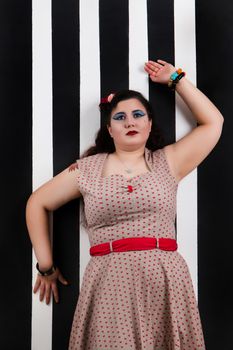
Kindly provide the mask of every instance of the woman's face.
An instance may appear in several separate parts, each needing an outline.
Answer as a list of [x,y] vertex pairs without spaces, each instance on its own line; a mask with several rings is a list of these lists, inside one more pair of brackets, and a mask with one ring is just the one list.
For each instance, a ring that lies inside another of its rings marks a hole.
[[[118,147],[122,148],[133,149],[136,147],[141,147],[146,144],[148,138],[150,133],[152,124],[152,120],[149,120],[147,112],[145,108],[139,100],[135,98],[130,98],[132,99],[125,100],[118,103],[115,109],[112,110],[111,115],[110,122],[110,126],[108,126],[108,130],[113,139],[116,148]],[[126,134],[131,131],[135,131],[138,133],[132,134]]]

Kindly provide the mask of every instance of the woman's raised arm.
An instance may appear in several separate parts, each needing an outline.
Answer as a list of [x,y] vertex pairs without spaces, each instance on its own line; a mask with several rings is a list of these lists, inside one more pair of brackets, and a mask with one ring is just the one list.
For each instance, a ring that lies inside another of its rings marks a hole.
[[[194,169],[203,161],[216,145],[221,135],[223,126],[224,119],[221,113],[215,105],[211,102],[207,96],[203,93],[187,79],[184,76],[177,85],[175,89],[191,111],[193,116],[199,125],[192,130],[186,135],[172,144],[165,146],[165,152],[174,176],[179,180],[180,180]],[[152,81],[158,83],[167,84],[172,73],[174,73],[176,69],[174,66],[162,60],[158,60],[157,62],[149,61],[145,64],[145,71],[149,74]]]

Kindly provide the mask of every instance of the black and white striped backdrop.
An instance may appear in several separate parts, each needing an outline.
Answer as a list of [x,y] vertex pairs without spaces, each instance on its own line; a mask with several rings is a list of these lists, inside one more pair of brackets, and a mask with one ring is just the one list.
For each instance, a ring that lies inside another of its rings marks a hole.
[[1,179],[2,197],[1,204],[0,343],[0,350],[67,350],[69,333],[85,267],[89,259],[89,243],[87,235],[79,225],[79,200],[72,201],[53,213],[53,241],[55,261],[72,285],[65,287],[59,285],[61,303],[48,306],[39,302],[38,295],[32,295],[32,289],[35,279],[35,259],[28,236],[25,221],[25,204],[31,192],[69,165],[92,143],[101,122],[98,107],[100,98],[123,87],[139,90],[154,104],[158,123],[164,133],[167,144],[174,142],[191,130],[196,124],[189,111],[179,98],[162,86],[150,83],[143,69],[143,63],[149,59],[155,60],[159,58],[169,61],[187,72],[187,77],[194,83],[214,102],[224,115],[225,121],[222,136],[215,148],[202,164],[180,182],[177,198],[177,218],[176,225],[179,250],[188,263],[197,297],[203,325],[207,350],[232,350],[233,306],[232,299],[233,293],[231,279],[233,275],[232,262],[232,185],[233,79],[232,63],[233,59],[233,3],[227,0],[186,0],[55,0],[0,0],[0,55]]

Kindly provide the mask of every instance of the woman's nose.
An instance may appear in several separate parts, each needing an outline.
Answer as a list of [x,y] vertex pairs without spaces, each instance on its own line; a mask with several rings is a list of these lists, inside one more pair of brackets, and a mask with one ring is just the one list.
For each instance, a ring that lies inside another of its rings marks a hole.
[[135,124],[135,119],[134,121],[133,117],[126,117],[125,122],[125,126],[128,127],[136,125]]

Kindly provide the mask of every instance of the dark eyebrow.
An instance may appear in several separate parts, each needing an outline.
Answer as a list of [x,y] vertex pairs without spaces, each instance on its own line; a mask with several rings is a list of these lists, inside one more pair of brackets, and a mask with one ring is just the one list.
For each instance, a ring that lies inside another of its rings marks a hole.
[[137,112],[141,112],[146,113],[139,109],[136,110],[134,110],[133,113]]
[[114,114],[114,116],[121,115],[121,114],[125,114],[125,112],[116,112],[118,113]]
[[[121,111],[123,112],[118,112],[115,114],[113,115],[115,116],[123,114],[125,114],[125,112]],[[141,112],[146,113],[139,109],[136,110],[131,111],[134,113],[137,112]]]

